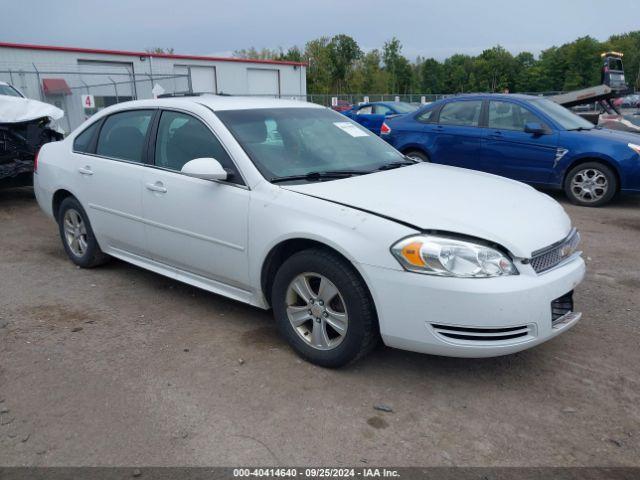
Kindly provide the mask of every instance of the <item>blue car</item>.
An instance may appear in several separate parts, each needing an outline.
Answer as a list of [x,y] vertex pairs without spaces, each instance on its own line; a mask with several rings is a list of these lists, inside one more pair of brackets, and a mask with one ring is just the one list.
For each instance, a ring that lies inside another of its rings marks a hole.
[[640,135],[599,128],[556,103],[540,97],[510,94],[478,94],[456,96],[427,105],[415,113],[386,120],[381,129],[382,137],[397,149],[413,159],[489,172],[538,186],[562,188],[571,202],[585,206],[599,206],[609,202],[617,192],[640,192]]
[[372,102],[358,105],[342,113],[360,124],[371,131],[379,135],[383,122],[390,117],[415,112],[419,107],[405,102]]

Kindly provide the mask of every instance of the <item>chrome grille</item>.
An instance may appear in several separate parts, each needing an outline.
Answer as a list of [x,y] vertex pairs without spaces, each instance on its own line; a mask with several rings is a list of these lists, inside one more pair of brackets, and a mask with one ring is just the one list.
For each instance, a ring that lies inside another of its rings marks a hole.
[[575,252],[580,241],[580,235],[574,228],[569,235],[563,241],[541,250],[534,253],[530,262],[533,268],[536,273],[541,273],[550,269],[556,266],[569,257]]

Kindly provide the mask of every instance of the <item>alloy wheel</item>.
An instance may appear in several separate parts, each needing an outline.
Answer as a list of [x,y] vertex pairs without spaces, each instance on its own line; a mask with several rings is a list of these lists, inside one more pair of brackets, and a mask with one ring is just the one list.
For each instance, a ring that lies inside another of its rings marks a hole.
[[605,174],[599,170],[594,168],[589,168],[578,171],[571,180],[570,188],[573,195],[578,199],[584,202],[590,203],[595,202],[601,199],[607,194],[609,187],[609,183]]
[[331,350],[340,345],[345,338],[348,326],[348,315],[343,298],[336,286],[327,278],[321,274],[308,272],[297,275],[288,286],[286,297],[286,310],[289,321],[294,330],[305,343],[318,350]]
[[88,249],[87,236],[87,232],[85,224],[79,212],[72,208],[66,210],[63,219],[64,236],[67,245],[73,254],[78,257],[82,257]]

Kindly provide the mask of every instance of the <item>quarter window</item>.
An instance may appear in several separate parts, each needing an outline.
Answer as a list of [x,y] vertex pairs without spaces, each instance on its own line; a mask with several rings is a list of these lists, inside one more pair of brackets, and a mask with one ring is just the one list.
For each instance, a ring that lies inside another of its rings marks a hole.
[[440,124],[448,125],[469,126],[477,127],[479,123],[482,101],[477,101],[456,101],[445,104],[440,111],[439,120]]
[[90,151],[91,147],[91,144],[100,122],[95,122],[78,135],[75,139],[73,145],[73,150],[77,152],[84,153],[94,153]]
[[[155,165],[180,172],[184,164],[196,158],[214,158],[226,169],[236,171],[233,163],[224,148],[212,132],[204,123],[190,115],[171,111],[164,111],[159,123],[155,149]],[[273,124],[271,133],[274,142],[280,141],[276,128]]]
[[432,108],[428,110],[423,112],[416,117],[417,120],[423,123],[431,123],[435,121],[435,117],[436,117],[435,113],[438,109]]
[[525,108],[515,103],[498,101],[489,101],[488,124],[489,128],[509,130],[524,131],[524,126],[528,123],[542,123],[538,117]]
[[150,123],[153,114],[153,110],[132,110],[113,114],[106,119],[101,129],[97,145],[96,154],[104,156],[119,159],[142,163],[145,140]]

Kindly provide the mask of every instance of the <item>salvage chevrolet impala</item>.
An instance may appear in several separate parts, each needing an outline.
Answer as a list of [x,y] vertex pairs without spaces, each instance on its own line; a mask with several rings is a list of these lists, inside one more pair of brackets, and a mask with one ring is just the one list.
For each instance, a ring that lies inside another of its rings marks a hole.
[[279,331],[299,355],[316,364],[335,368],[362,357],[381,339],[388,346],[425,353],[461,357],[486,357],[512,353],[540,344],[574,326],[582,314],[574,310],[572,293],[584,276],[585,267],[578,248],[579,236],[562,207],[548,196],[518,182],[483,173],[407,159],[375,135],[338,113],[308,103],[269,99],[201,96],[127,102],[100,111],[63,141],[44,145],[37,158],[34,185],[40,207],[58,223],[62,242],[70,260],[80,267],[95,267],[112,256],[206,290],[273,311]]

